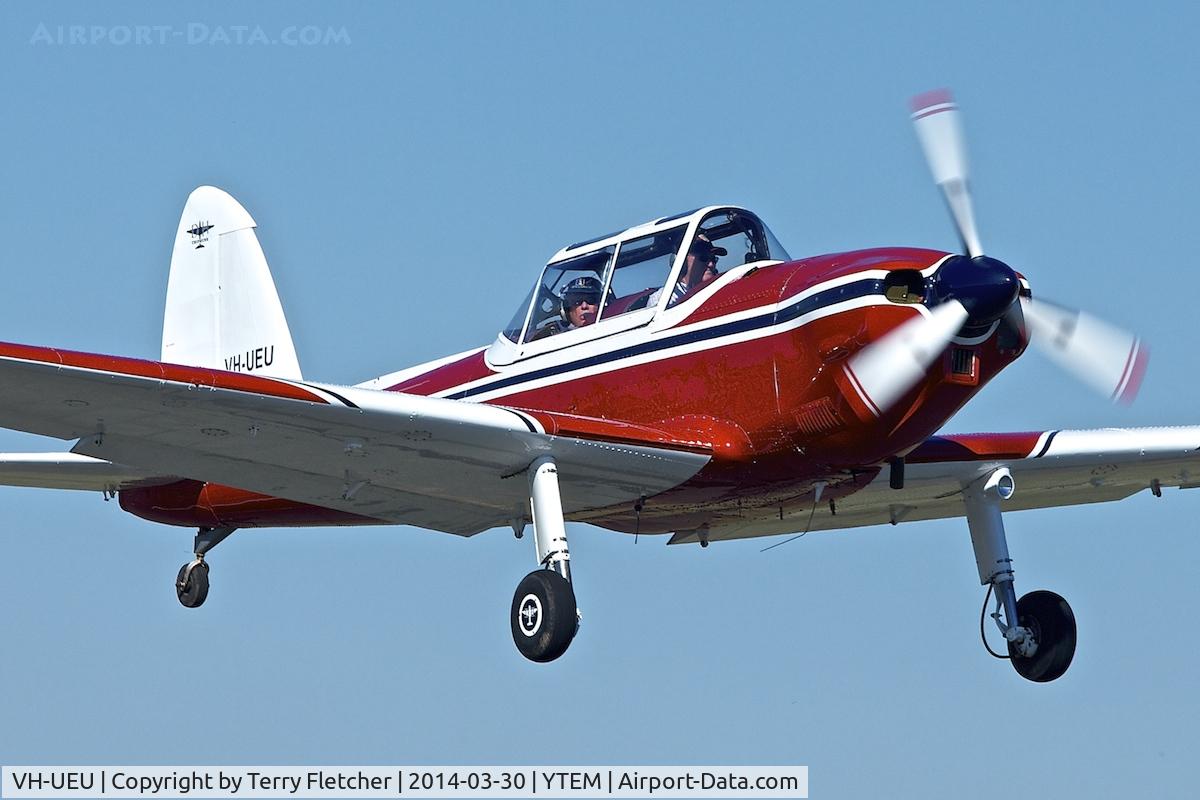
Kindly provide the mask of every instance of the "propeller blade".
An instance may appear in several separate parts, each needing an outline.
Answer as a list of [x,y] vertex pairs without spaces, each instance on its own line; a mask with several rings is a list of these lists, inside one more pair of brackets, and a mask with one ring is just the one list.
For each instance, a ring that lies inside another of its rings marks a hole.
[[1031,342],[1060,366],[1069,371],[1116,403],[1128,404],[1132,402],[1140,387],[1149,360],[1149,350],[1140,338],[1083,312],[1059,306],[1044,300],[1033,300],[1022,297],[1021,307]]
[[969,317],[961,302],[952,300],[934,307],[928,315],[922,315],[905,322],[886,335],[867,346],[851,357],[843,369],[852,387],[873,414],[880,416],[924,377],[929,366],[945,348]]
[[984,255],[974,221],[969,184],[965,144],[960,122],[958,108],[948,90],[941,89],[915,96],[911,102],[913,123],[935,182],[941,189],[952,215],[964,248],[971,257]]

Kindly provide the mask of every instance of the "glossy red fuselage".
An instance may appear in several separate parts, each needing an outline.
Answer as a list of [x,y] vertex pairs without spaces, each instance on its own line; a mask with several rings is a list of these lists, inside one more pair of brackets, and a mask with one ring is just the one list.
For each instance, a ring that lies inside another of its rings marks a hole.
[[[712,462],[687,483],[649,499],[638,519],[630,508],[601,509],[575,517],[614,529],[647,533],[700,528],[714,520],[754,508],[788,508],[811,502],[814,482],[825,482],[824,497],[835,499],[866,485],[887,459],[907,452],[931,435],[980,388],[1025,350],[1025,333],[995,326],[958,339],[917,387],[878,418],[868,410],[847,383],[842,368],[848,357],[919,312],[913,303],[888,299],[882,276],[898,271],[929,273],[947,254],[923,249],[889,248],[828,255],[763,267],[741,275],[727,275],[676,324],[658,330],[651,326],[610,336],[613,356],[581,360],[570,346],[500,367],[490,366],[485,349],[408,377],[388,390],[494,403],[529,411],[637,423],[711,446]],[[171,524],[238,527],[377,523],[373,520],[232,489],[189,483],[121,492],[122,507],[140,516]]]

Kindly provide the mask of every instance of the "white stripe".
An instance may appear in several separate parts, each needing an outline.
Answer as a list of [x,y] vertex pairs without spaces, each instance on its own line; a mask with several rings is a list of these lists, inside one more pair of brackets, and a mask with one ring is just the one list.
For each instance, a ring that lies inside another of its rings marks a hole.
[[[569,347],[555,353],[564,357],[556,359],[530,358],[486,376],[438,392],[435,396],[444,396],[481,387],[506,378],[557,366],[614,351],[663,335],[685,334],[778,312],[805,301],[815,294],[862,280],[884,278],[892,271],[880,269],[851,273],[816,284],[780,302],[767,304],[682,326],[671,327],[697,311],[700,305],[692,305],[693,301],[705,299],[703,295],[661,313],[650,325],[649,330],[640,328]],[[848,305],[832,306],[773,329],[765,329],[719,340],[722,344],[746,341],[791,329],[829,314],[867,305],[894,305],[889,302],[880,303],[877,299],[860,298]],[[947,254],[919,272],[927,277],[935,272],[952,254]],[[625,366],[657,360],[665,356],[660,353],[620,362]],[[552,378],[521,385],[530,388],[554,384],[563,380],[560,374]],[[572,373],[575,377],[611,370],[617,362],[612,362],[585,373]],[[682,351],[670,351],[673,355],[705,349],[710,345],[702,343]],[[924,305],[914,304],[909,307],[926,316],[931,313]],[[489,399],[518,390],[511,387],[501,390],[501,395],[489,393],[485,397]],[[466,399],[483,400],[484,395]],[[408,370],[409,375],[418,374]]]
[[[879,294],[847,301],[820,309],[791,321],[774,326],[708,339],[607,362],[589,367],[566,371],[542,378],[483,392],[463,399],[476,402],[488,401],[514,394],[581,378],[672,358],[697,352],[768,337],[796,329],[818,319],[856,309],[874,306],[896,307]],[[435,396],[444,396],[466,390],[467,385],[442,391]],[[671,335],[675,335],[678,331],[671,329]],[[549,365],[539,365],[540,369]],[[910,306],[915,310],[918,306]]]
[[396,385],[409,378],[428,373],[440,367],[475,354],[485,350],[489,346],[483,346],[451,355],[381,376],[370,380],[355,384],[356,388],[377,389],[386,389]]
[[330,389],[325,389],[323,384],[309,383],[295,383],[287,382],[297,388],[307,390],[315,394],[323,399],[330,405],[348,407],[345,401],[334,395],[333,392],[336,391],[340,394],[350,387],[346,387],[330,385]]
[[970,338],[958,337],[957,336],[952,339],[952,343],[966,345],[975,345],[983,343],[992,336],[999,326],[1000,320],[996,319],[984,333],[978,336]]
[[888,270],[870,270],[833,279],[810,288],[783,301],[759,306],[686,325],[677,325],[675,321],[681,321],[695,313],[700,308],[686,304],[664,311],[659,318],[660,324],[652,325],[651,332],[656,334],[668,331],[672,334],[683,334],[758,317],[766,314],[777,313],[800,303],[814,295],[824,291],[864,280],[877,279],[881,280],[887,276]]
[[851,386],[875,418],[881,415],[877,406],[867,395],[859,380],[848,363],[843,366],[843,370]]
[[1044,431],[1039,437],[1031,452],[1026,455],[1026,458],[1036,457],[1041,452],[1043,447],[1045,447],[1046,441],[1054,432],[1052,431]]
[[954,101],[938,103],[918,109],[912,113],[912,118],[917,119],[931,114],[937,112],[952,110],[956,110],[957,106]]
[[546,432],[543,426],[534,418],[530,415],[516,409],[509,408],[508,410],[515,414],[527,422],[527,423],[535,432],[543,434]]
[[[865,280],[886,278],[892,271],[887,269],[867,269],[823,281],[779,302],[767,304],[686,325],[670,327],[676,320],[681,321],[697,311],[706,295],[697,296],[678,306],[660,313],[648,329],[642,327],[565,348],[552,354],[564,356],[556,359],[532,357],[481,378],[441,390],[432,396],[443,397],[545,369],[580,361],[658,338],[691,333],[783,311],[821,292]],[[586,368],[566,371],[544,378],[513,385],[467,397],[467,401],[482,402],[575,379],[779,334],[831,315],[869,306],[897,306],[879,293],[827,306],[793,320],[773,326],[660,350]],[[918,272],[926,277],[933,275],[954,254],[948,253]],[[932,314],[924,304],[903,305],[926,317]],[[994,331],[994,326],[982,338],[962,341],[969,343],[981,341]],[[418,374],[411,370],[405,370],[408,375]]]
[[1126,367],[1124,372],[1120,378],[1117,388],[1112,394],[1112,399],[1119,399],[1124,393],[1137,371],[1137,360],[1140,354],[1141,340],[1135,338],[1129,354],[1127,354]]

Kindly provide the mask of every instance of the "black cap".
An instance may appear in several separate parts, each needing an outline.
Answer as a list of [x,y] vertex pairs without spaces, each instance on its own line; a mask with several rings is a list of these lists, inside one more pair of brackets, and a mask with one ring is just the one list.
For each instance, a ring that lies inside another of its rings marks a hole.
[[564,299],[569,295],[582,295],[587,294],[594,295],[598,298],[602,290],[602,284],[597,278],[589,276],[581,276],[574,279],[570,282],[562,289],[561,295]]
[[704,233],[700,233],[692,244],[689,252],[695,255],[705,257],[714,255],[717,256],[724,256],[729,253],[725,248],[713,245]]

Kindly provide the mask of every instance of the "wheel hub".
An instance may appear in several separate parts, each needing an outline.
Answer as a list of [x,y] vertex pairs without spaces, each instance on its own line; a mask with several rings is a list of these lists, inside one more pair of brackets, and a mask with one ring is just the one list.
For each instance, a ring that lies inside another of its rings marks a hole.
[[542,608],[539,599],[532,593],[526,595],[521,601],[519,614],[521,632],[526,636],[531,637],[536,635],[541,626],[542,616]]

